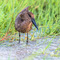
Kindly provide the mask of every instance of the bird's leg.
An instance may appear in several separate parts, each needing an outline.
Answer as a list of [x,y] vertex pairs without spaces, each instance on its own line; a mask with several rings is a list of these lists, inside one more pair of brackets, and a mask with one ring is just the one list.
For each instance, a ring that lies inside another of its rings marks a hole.
[[20,31],[19,33],[19,44],[20,42]]
[[28,32],[27,35],[27,39],[26,44],[28,44]]

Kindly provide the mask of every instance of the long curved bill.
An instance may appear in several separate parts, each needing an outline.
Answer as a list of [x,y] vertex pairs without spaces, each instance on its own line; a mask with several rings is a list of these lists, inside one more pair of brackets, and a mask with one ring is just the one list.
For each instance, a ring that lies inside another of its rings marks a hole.
[[34,18],[32,18],[32,22],[37,29],[38,31],[38,27],[36,23]]

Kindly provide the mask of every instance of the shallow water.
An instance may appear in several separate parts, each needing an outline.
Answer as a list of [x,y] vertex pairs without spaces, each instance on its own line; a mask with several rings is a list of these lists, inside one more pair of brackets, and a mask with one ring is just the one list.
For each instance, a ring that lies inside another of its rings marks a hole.
[[[55,52],[56,49],[59,48],[60,48],[60,36],[56,36],[55,38],[51,37],[50,38],[48,37],[37,39],[36,39],[32,41],[29,40],[29,44],[27,46],[25,41],[27,40],[24,41],[21,41],[21,44],[18,44],[18,41],[8,42],[10,41],[5,41],[4,43],[0,43],[0,60],[28,60],[26,59],[31,58],[33,60],[44,60],[42,59],[49,60],[60,60],[60,49]],[[47,48],[46,48],[49,44],[49,42],[51,42],[50,46]],[[56,54],[58,53],[56,52],[59,52],[57,56],[53,56]],[[33,56],[33,54],[36,54],[36,56]],[[33,59],[31,57],[32,55]],[[45,50],[44,51],[44,49],[45,49]],[[44,52],[44,53],[43,54],[43,52]],[[38,54],[37,55],[37,53],[38,53]],[[29,58],[29,56],[30,56],[30,57]]]

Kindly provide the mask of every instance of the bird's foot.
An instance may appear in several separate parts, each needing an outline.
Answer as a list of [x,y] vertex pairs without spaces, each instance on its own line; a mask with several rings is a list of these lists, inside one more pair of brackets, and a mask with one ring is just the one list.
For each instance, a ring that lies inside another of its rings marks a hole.
[[20,41],[17,43],[20,44]]

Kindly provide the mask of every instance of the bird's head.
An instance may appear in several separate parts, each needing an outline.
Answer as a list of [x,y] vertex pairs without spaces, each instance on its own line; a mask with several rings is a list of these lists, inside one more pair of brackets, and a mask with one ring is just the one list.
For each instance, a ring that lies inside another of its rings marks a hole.
[[31,12],[29,12],[28,8],[30,7],[27,7],[20,12],[20,17],[23,19],[28,19],[29,21],[29,17],[31,21],[37,29],[38,31],[38,28],[34,18],[34,14]]

